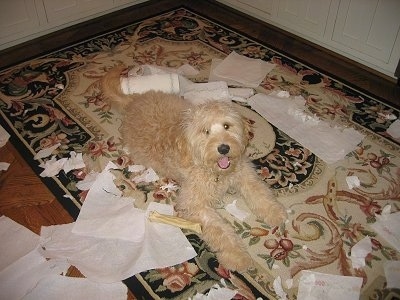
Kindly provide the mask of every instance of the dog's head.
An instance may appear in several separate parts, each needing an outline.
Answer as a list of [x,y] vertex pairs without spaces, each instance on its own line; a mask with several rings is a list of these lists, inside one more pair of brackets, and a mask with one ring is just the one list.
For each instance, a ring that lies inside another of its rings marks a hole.
[[245,153],[245,149],[249,141],[249,127],[248,123],[235,108],[233,103],[217,101],[212,101],[197,106],[185,112],[183,124],[186,139],[192,153],[193,163],[198,165],[202,165],[212,169],[215,172],[220,173],[229,172],[235,169],[237,163]]

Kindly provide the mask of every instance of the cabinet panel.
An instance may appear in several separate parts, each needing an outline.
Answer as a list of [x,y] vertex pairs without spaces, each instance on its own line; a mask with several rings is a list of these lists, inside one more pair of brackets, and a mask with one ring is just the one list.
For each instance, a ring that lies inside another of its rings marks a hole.
[[4,38],[18,33],[23,31],[27,28],[34,28],[39,26],[39,20],[35,6],[34,0],[0,0],[0,38]]
[[345,0],[340,2],[336,23],[334,28],[332,40],[340,43],[344,45],[387,63],[390,59],[400,27],[400,1],[396,0]]
[[57,23],[59,22],[64,23],[70,19],[76,19],[81,15],[87,15],[89,11],[91,15],[100,12],[113,6],[113,2],[108,0],[43,0],[44,7],[46,12],[47,19],[49,23]]
[[280,23],[294,30],[316,37],[321,37],[324,35],[330,8],[331,0],[300,0],[296,1],[290,0],[283,0],[279,2],[277,17]]
[[257,9],[268,14],[268,15],[272,15],[273,13],[273,0],[239,0],[237,1],[243,5],[249,6],[253,8]]

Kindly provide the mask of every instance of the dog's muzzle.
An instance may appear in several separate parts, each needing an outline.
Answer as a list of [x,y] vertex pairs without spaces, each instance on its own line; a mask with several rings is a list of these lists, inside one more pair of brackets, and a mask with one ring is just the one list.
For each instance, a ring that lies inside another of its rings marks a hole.
[[230,146],[225,144],[220,144],[217,149],[220,154],[224,155],[225,156],[223,156],[219,158],[217,163],[220,169],[225,169],[229,168],[230,164],[230,161],[228,156],[226,156],[226,154],[228,154],[230,150]]

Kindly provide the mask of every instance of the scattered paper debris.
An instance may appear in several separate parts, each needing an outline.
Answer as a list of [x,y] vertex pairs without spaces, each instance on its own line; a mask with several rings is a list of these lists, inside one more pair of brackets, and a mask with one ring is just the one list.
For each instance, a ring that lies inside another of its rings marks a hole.
[[400,138],[400,120],[395,120],[389,127],[387,130],[387,133],[391,135],[393,138],[398,139]]
[[370,225],[375,231],[398,251],[400,251],[400,231],[397,229],[400,228],[400,211],[395,213],[380,215],[376,215],[376,222]]
[[237,291],[235,290],[230,289],[226,287],[226,283],[221,279],[222,286],[218,285],[220,284],[216,284],[206,293],[208,294],[202,294],[198,293],[192,298],[188,298],[191,300],[231,300],[237,293]]
[[34,156],[34,159],[39,159],[47,157],[51,155],[54,151],[55,150],[61,146],[61,145],[62,144],[58,143],[54,145],[53,145],[50,147],[42,149]]
[[279,300],[287,300],[287,293],[283,290],[281,277],[279,275],[273,282],[273,288],[278,297]]
[[226,205],[225,207],[226,211],[236,218],[240,220],[240,221],[244,221],[250,214],[250,213],[245,211],[241,209],[237,206],[237,200],[235,200],[231,203]]
[[148,183],[155,182],[159,180],[159,176],[156,173],[152,168],[147,168],[142,174],[137,176],[132,179],[133,182],[137,183],[141,183],[143,182]]
[[360,187],[361,182],[360,181],[358,177],[356,176],[347,176],[346,178],[346,182],[348,186],[349,189],[354,189],[352,188]]
[[275,96],[276,95],[278,97],[284,98],[288,98],[290,97],[290,93],[287,91],[282,91],[284,90],[276,92]]
[[129,165],[128,167],[128,171],[134,173],[141,172],[145,170],[146,168],[145,166],[141,165]]
[[369,236],[366,236],[361,240],[354,245],[351,249],[351,254],[350,258],[352,263],[353,268],[358,269],[358,268],[362,268],[366,265],[365,260],[366,256],[370,253],[372,252],[372,245],[371,240]]
[[254,110],[255,110],[269,122],[283,131],[323,160],[330,165],[342,159],[350,152],[354,150],[364,137],[362,134],[351,128],[334,128],[328,123],[321,120],[317,125],[312,122],[304,122],[297,117],[289,114],[289,110],[302,109],[304,102],[294,99],[288,99],[262,94],[257,94],[250,98],[248,102]]
[[185,87],[182,92],[184,98],[195,104],[199,104],[203,103],[207,101],[230,101],[231,97],[228,88],[227,83],[223,81],[214,81],[216,82],[198,83],[193,83],[186,86]]
[[384,264],[384,271],[386,278],[387,284],[387,288],[400,288],[400,261],[386,261]]
[[0,162],[0,171],[7,171],[10,165],[10,163],[4,162]]
[[96,180],[99,174],[99,173],[94,171],[90,171],[84,178],[83,180],[79,181],[76,183],[76,187],[80,190],[84,191],[88,190],[92,187]]
[[77,153],[73,151],[71,151],[70,154],[70,158],[67,159],[64,164],[63,167],[64,172],[67,173],[71,171],[72,170],[81,169],[85,167],[85,164],[83,160],[82,153]]
[[10,135],[1,125],[0,127],[0,147],[1,147],[5,146],[8,141],[10,137]]
[[41,178],[42,177],[51,177],[55,176],[62,170],[64,165],[68,158],[64,158],[57,160],[56,156],[52,156],[49,160],[47,160],[39,165],[39,166],[45,170],[40,173]]
[[336,299],[345,300],[360,300],[360,292],[363,280],[361,277],[343,276],[327,274],[303,270],[301,273],[298,290],[297,300],[338,300]]

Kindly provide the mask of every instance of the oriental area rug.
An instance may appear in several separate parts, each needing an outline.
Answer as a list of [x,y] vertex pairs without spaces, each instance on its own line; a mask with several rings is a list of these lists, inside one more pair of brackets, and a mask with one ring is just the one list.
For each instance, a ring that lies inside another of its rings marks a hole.
[[[242,274],[231,272],[218,263],[214,255],[196,233],[186,230],[185,234],[197,253],[195,259],[163,269],[153,269],[135,275],[124,281],[138,299],[188,299],[199,293],[206,294],[209,289],[223,279],[227,287],[237,291],[235,299],[279,299],[274,282],[279,275],[282,288],[289,299],[297,299],[299,280],[302,271],[307,270],[326,274],[358,277],[362,278],[361,299],[400,299],[400,289],[388,288],[384,269],[387,263],[399,260],[400,254],[389,241],[377,233],[372,226],[383,211],[394,213],[400,210],[400,143],[386,131],[399,115],[398,110],[327,75],[300,63],[216,22],[185,8],[179,8],[25,62],[0,72],[1,125],[9,131],[18,148],[38,175],[44,170],[39,165],[50,158],[33,159],[37,152],[56,144],[61,143],[54,153],[58,159],[69,157],[72,151],[83,154],[86,167],[43,179],[72,217],[77,218],[87,192],[78,189],[76,185],[92,171],[101,172],[109,161],[126,168],[131,163],[123,149],[118,131],[119,115],[104,102],[99,85],[102,76],[115,65],[122,64],[133,67],[147,64],[173,68],[188,64],[198,70],[198,74],[190,78],[193,82],[207,82],[212,59],[223,59],[233,51],[245,56],[274,63],[275,67],[264,79],[257,90],[264,92],[287,91],[292,96],[302,96],[306,101],[307,110],[322,120],[357,130],[365,136],[361,143],[343,159],[333,165],[329,165],[284,132],[275,127],[244,103],[237,103],[240,110],[253,125],[252,139],[247,153],[255,165],[255,170],[264,181],[271,185],[279,200],[289,209],[289,221],[278,227],[271,227],[251,217],[241,221],[229,214],[221,207],[219,211],[241,237],[254,261],[254,267]],[[117,175],[116,183],[123,191],[124,195],[135,198],[135,205],[144,210],[151,201],[173,204],[179,189],[164,187],[177,185],[168,178],[149,183],[135,183],[129,171]],[[370,237],[372,248],[365,258],[365,267],[353,268],[350,256],[352,247],[366,237]],[[350,176],[359,178],[359,185],[350,188],[345,179]]]

